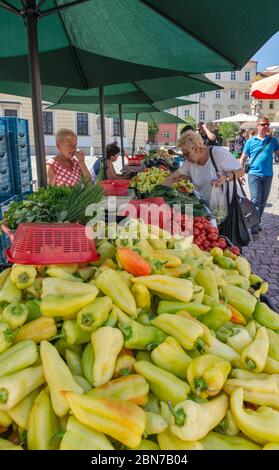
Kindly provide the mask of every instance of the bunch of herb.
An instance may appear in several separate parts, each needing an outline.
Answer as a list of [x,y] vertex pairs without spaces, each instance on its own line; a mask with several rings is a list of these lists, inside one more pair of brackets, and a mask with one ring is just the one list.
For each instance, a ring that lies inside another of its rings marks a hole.
[[49,223],[70,222],[75,222],[86,223],[90,218],[90,216],[85,216],[85,212],[88,205],[101,202],[103,195],[101,186],[93,186],[83,182],[73,187],[61,186],[49,186],[45,188],[41,188],[27,197],[26,199],[12,203],[7,211],[3,214],[3,223],[14,231],[21,222],[45,222]]

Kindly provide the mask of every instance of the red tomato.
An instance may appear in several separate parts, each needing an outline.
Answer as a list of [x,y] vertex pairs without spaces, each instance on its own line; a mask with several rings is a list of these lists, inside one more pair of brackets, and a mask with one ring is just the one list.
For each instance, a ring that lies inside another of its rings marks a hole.
[[218,240],[218,235],[219,234],[215,233],[210,232],[207,236],[207,239],[212,242],[214,242]]
[[238,256],[240,254],[240,250],[239,247],[235,246],[232,246],[228,248],[229,250],[230,251],[234,254]]
[[200,230],[204,229],[203,228],[203,224],[202,223],[198,223],[195,225],[195,229],[196,228]]
[[198,229],[194,228],[193,230],[193,234],[194,236],[198,236],[200,233],[200,231]]
[[219,243],[216,241],[215,241],[211,243],[211,246],[214,247],[219,247]]
[[210,247],[210,243],[209,242],[205,240],[203,243],[203,246],[205,250],[209,248]]
[[225,249],[227,245],[226,241],[223,239],[219,239],[218,244],[218,245],[221,249]]

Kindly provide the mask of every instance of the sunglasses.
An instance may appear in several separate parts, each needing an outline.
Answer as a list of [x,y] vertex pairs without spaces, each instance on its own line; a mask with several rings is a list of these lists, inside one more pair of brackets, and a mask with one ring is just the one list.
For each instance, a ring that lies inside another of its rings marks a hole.
[[257,125],[264,127],[269,127],[270,124],[268,123],[260,123]]

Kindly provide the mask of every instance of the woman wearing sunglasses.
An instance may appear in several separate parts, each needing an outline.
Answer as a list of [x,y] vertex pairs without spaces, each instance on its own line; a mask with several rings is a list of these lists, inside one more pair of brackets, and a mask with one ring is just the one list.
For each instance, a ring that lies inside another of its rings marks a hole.
[[259,117],[256,124],[257,130],[257,135],[249,139],[246,143],[244,147],[240,162],[243,166],[248,163],[246,171],[248,174],[248,182],[251,196],[251,200],[258,212],[258,223],[251,227],[251,235],[257,235],[262,229],[260,225],[262,215],[264,211],[267,202],[271,187],[273,174],[273,152],[277,156],[279,156],[279,145],[277,140],[273,137],[269,137],[269,121],[267,117]]

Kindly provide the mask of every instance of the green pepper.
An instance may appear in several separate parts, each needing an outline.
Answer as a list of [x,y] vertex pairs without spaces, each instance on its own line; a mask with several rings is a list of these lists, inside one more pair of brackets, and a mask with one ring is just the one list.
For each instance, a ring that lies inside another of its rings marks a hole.
[[135,321],[129,321],[129,323],[120,323],[119,326],[124,335],[125,343],[124,343],[126,348],[131,349],[149,350],[155,347],[159,344],[163,342],[167,335],[159,329],[153,326],[149,326],[143,325]]
[[100,256],[100,258],[96,261],[91,264],[94,266],[101,266],[102,263],[108,259],[113,259],[116,253],[116,249],[111,243],[106,240],[102,240],[97,246],[97,251]]
[[2,313],[2,319],[6,322],[7,322],[11,329],[14,330],[24,324],[27,318],[28,314],[28,309],[25,304],[19,303],[11,303],[5,307]]
[[152,351],[151,356],[153,363],[159,367],[174,374],[183,380],[187,380],[187,368],[192,360],[186,353],[175,338],[168,336],[163,342]]
[[134,365],[136,372],[144,377],[148,382],[151,390],[160,400],[169,401],[174,404],[186,399],[190,389],[187,383],[181,380],[173,374],[162,369],[158,367],[147,361],[137,361]]
[[235,268],[235,262],[230,257],[215,255],[214,258],[214,262],[218,264],[221,268],[229,269],[230,270]]
[[36,398],[29,417],[27,439],[28,450],[56,450],[59,446],[59,439],[51,439],[60,431],[58,419],[53,410],[49,395],[44,388]]
[[83,376],[79,375],[77,375],[73,374],[74,379],[77,383],[79,385],[82,387],[84,393],[86,393],[92,389],[92,384],[87,381]]
[[152,412],[149,412],[145,411],[146,419],[146,423],[144,432],[144,436],[146,437],[150,435],[159,434],[163,432],[167,429],[168,425],[167,421],[160,414]]
[[265,327],[260,327],[257,331],[256,335],[253,341],[243,350],[241,355],[241,359],[246,368],[253,371],[258,373],[263,371],[266,363],[268,354],[269,346],[269,341],[267,332]]
[[228,436],[234,436],[238,435],[240,431],[233,418],[230,408],[228,408],[228,409],[225,416],[215,429],[218,433],[224,434]]
[[228,308],[211,297],[205,294],[203,301],[206,306],[210,307],[210,311],[204,314],[200,317],[198,317],[201,321],[211,329],[216,330],[231,319],[231,314]]
[[229,436],[220,434],[216,432],[210,431],[201,441],[202,445],[204,446],[205,450],[261,450],[260,446],[249,440],[239,436]]
[[108,316],[106,321],[104,322],[103,326],[109,326],[114,327],[117,323],[118,320],[117,315],[115,309],[112,309]]
[[27,367],[35,363],[39,358],[37,346],[35,342],[30,340],[26,340],[21,342],[10,347],[7,351],[3,352],[0,356],[0,377],[11,374]]
[[12,282],[15,284],[18,289],[25,289],[33,285],[34,284],[37,273],[36,269],[32,266],[24,265],[14,265],[11,271],[10,277]]
[[269,341],[269,345],[268,356],[269,356],[274,359],[274,360],[279,361],[279,335],[273,331],[269,329],[267,329],[267,332]]
[[189,303],[174,301],[169,301],[161,300],[158,305],[157,311],[157,315],[160,315],[164,313],[174,314],[178,312],[179,311],[184,310],[191,314],[193,316],[197,316],[202,315],[210,311],[210,307],[207,306],[200,303],[194,302],[189,302]]
[[47,275],[54,278],[63,279],[74,282],[82,282],[82,279],[73,275],[58,267],[54,267],[52,268],[48,268],[47,271]]
[[40,307],[41,301],[39,300],[28,300],[25,304],[28,310],[28,316],[26,321],[28,322],[34,320],[35,320],[41,316],[41,312]]
[[77,319],[77,323],[80,327],[82,329],[89,332],[93,332],[103,325],[107,319],[110,311],[112,307],[112,301],[109,297],[105,296],[103,297],[97,297],[92,303],[88,305],[78,312]]
[[279,316],[276,312],[269,308],[266,304],[262,302],[258,302],[254,311],[253,315],[254,319],[262,325],[272,330],[279,330]]
[[221,390],[231,369],[231,366],[229,362],[217,356],[209,354],[205,354],[192,360],[187,369],[187,376],[188,382],[194,394],[203,399],[217,395]]

